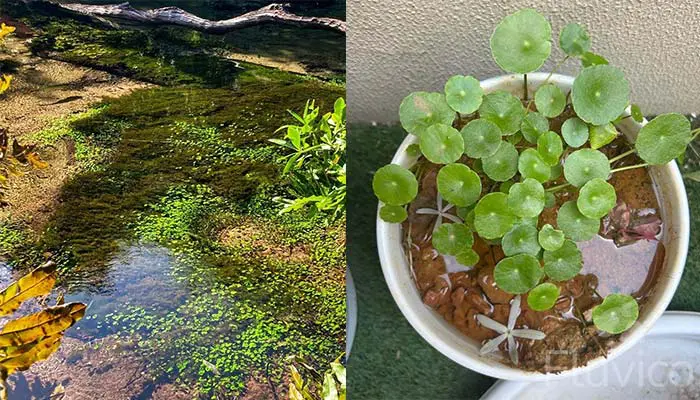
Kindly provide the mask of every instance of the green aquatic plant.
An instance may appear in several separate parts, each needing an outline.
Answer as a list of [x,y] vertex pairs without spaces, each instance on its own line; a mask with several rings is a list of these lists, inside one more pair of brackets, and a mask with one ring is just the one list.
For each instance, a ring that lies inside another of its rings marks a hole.
[[340,217],[345,210],[346,182],[345,163],[346,131],[345,102],[343,98],[339,98],[335,101],[333,111],[320,116],[320,110],[312,99],[307,102],[301,115],[289,110],[289,112],[299,124],[281,126],[277,131],[286,130],[284,139],[269,139],[269,141],[285,148],[288,154],[281,159],[286,163],[281,174],[289,181],[289,193],[293,199],[279,199],[284,204],[283,213],[301,209],[310,208],[312,213],[319,212],[327,213],[334,220]]
[[[399,116],[403,129],[417,137],[407,151],[409,156],[426,160],[439,166],[437,177],[437,209],[417,209],[417,214],[437,214],[432,242],[438,253],[454,256],[466,265],[474,265],[480,260],[472,248],[475,235],[492,244],[499,244],[506,256],[494,266],[495,285],[511,294],[528,294],[528,304],[533,310],[544,311],[553,307],[559,296],[559,284],[578,276],[583,265],[582,254],[576,243],[592,239],[600,230],[601,219],[607,216],[617,205],[617,191],[608,181],[613,174],[630,169],[665,164],[684,154],[687,145],[700,133],[700,129],[691,130],[689,121],[684,116],[674,113],[660,115],[641,128],[637,139],[630,149],[610,158],[606,154],[609,145],[620,136],[615,124],[628,117],[640,122],[644,120],[640,108],[629,101],[629,85],[621,70],[611,65],[602,57],[590,52],[591,40],[585,28],[578,24],[567,24],[559,35],[559,45],[566,55],[536,90],[534,99],[528,99],[527,74],[540,68],[550,55],[552,38],[550,23],[535,10],[525,9],[508,16],[497,26],[491,38],[491,49],[496,63],[506,71],[523,74],[524,94],[522,98],[502,90],[486,94],[473,77],[459,75],[448,79],[444,93],[418,92],[409,94],[400,105]],[[417,197],[422,169],[390,164],[376,171],[373,180],[374,191],[381,204],[379,216],[387,222],[400,223],[409,218],[405,208]],[[638,305],[634,298],[625,294],[612,294],[594,308],[592,322],[601,330],[616,334],[629,329],[638,317]],[[580,59],[582,67],[569,93],[549,82],[553,73],[568,59]],[[635,153],[643,163],[616,168],[617,162]],[[556,225],[546,224],[540,217],[544,210],[552,208],[556,213]],[[558,207],[556,193],[567,189],[570,199]],[[642,237],[654,240],[659,228],[657,223]],[[550,129],[554,117],[564,121],[558,133]]]
[[42,146],[55,146],[59,141],[63,140],[71,143],[74,149],[74,157],[77,164],[82,170],[95,172],[100,170],[104,164],[112,155],[119,141],[119,135],[122,130],[128,128],[129,124],[123,121],[104,119],[98,124],[94,123],[90,126],[91,121],[100,120],[101,116],[107,112],[108,106],[102,105],[83,112],[54,120],[45,128],[31,135],[31,140]]

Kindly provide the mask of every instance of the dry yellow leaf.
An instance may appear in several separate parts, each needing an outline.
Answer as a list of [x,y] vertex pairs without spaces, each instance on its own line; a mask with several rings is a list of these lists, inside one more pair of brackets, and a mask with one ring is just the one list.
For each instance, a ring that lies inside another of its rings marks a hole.
[[12,26],[9,26],[4,23],[0,23],[0,40],[2,40],[8,35],[14,32],[16,28]]
[[9,87],[14,76],[5,74],[0,77],[0,94],[1,94],[6,91]]
[[29,273],[7,287],[0,293],[0,316],[8,314],[15,311],[23,302],[31,298],[48,294],[53,287],[56,281],[55,270],[55,263],[48,262]]
[[84,316],[86,307],[83,303],[71,303],[48,308],[36,313],[8,322],[0,332],[0,346],[20,346],[34,342],[43,338],[61,333],[73,325]]
[[29,163],[35,168],[39,169],[43,169],[48,168],[49,164],[41,159],[38,153],[34,152],[30,152],[26,157]]
[[57,350],[60,345],[60,341],[64,335],[59,334],[58,335],[50,336],[41,340],[27,351],[15,356],[5,358],[0,360],[0,370],[5,374],[9,375],[18,370],[21,371],[28,369],[33,363],[46,359]]

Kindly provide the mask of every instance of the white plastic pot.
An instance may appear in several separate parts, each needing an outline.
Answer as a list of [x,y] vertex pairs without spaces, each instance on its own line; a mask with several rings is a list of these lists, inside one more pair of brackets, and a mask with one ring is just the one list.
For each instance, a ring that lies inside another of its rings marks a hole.
[[[535,381],[567,377],[588,371],[610,361],[630,348],[645,335],[668,306],[680,280],[686,260],[689,238],[689,210],[684,184],[675,161],[662,166],[655,166],[650,169],[661,207],[664,231],[661,239],[666,249],[663,270],[645,305],[641,308],[639,318],[633,327],[621,335],[621,342],[609,351],[607,359],[601,356],[590,361],[587,365],[564,371],[557,374],[526,371],[503,364],[495,359],[479,355],[480,344],[466,336],[423,303],[418,290],[412,279],[407,260],[402,247],[402,232],[399,224],[386,223],[377,216],[377,242],[379,255],[386,282],[398,306],[408,321],[423,338],[440,352],[460,365],[486,375],[501,379]],[[521,97],[523,89],[523,75],[507,75],[481,81],[481,86],[486,93],[498,90],[505,90]],[[416,162],[416,157],[408,157],[406,150],[409,145],[417,142],[417,137],[408,135],[395,154],[392,163],[409,168]],[[617,128],[633,141],[644,122],[640,125],[631,118],[625,118]],[[548,81],[569,92],[573,84],[574,77],[555,74]],[[528,74],[529,96],[533,96],[536,89],[548,77],[547,73]]]

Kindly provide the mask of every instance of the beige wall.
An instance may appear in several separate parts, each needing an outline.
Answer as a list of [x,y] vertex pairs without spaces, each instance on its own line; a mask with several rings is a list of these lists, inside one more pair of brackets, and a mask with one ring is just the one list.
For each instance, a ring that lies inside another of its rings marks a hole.
[[[415,90],[441,90],[445,80],[453,74],[472,75],[481,80],[502,73],[490,56],[488,41],[495,24],[504,16],[522,7],[534,7],[550,19],[557,42],[560,29],[568,22],[579,22],[587,26],[592,39],[592,50],[605,56],[613,64],[624,69],[632,89],[632,101],[640,104],[645,114],[675,111],[687,113],[700,112],[700,3],[693,1],[602,0],[594,1],[541,0],[480,2],[464,0],[349,0],[347,5],[349,26],[347,53],[347,92],[349,107],[348,115],[351,121],[392,122],[397,120],[398,105],[405,95]],[[556,45],[551,58],[542,70],[550,71],[556,61],[563,57]],[[570,60],[561,71],[570,73],[578,70],[579,62]]]

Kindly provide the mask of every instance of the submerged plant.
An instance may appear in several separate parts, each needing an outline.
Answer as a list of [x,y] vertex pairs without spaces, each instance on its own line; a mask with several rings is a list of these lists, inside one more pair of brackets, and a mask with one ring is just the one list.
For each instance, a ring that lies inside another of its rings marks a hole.
[[486,342],[480,350],[480,354],[486,354],[494,351],[498,349],[502,342],[507,342],[509,356],[513,364],[518,364],[518,356],[516,338],[520,338],[528,340],[543,340],[546,336],[543,332],[532,329],[515,329],[516,322],[521,312],[521,296],[517,296],[512,300],[508,320],[507,326],[482,314],[476,316],[477,320],[484,326],[500,334],[498,336]]
[[301,115],[289,110],[290,114],[298,121],[299,125],[285,125],[278,129],[287,131],[284,139],[268,139],[273,143],[285,147],[290,153],[281,159],[285,162],[283,174],[289,180],[290,194],[295,198],[282,200],[285,205],[282,211],[286,212],[310,207],[312,212],[324,212],[330,214],[332,219],[339,218],[345,209],[346,185],[345,153],[346,141],[345,102],[343,98],[339,98],[335,101],[333,112],[329,112],[319,117],[320,110],[313,101],[308,101]]
[[[401,124],[409,134],[415,135],[418,146],[408,146],[408,156],[421,157],[440,166],[436,179],[438,198],[447,200],[455,208],[418,209],[417,213],[436,214],[439,220],[432,239],[434,248],[441,254],[460,256],[458,260],[468,266],[477,264],[480,258],[472,249],[475,234],[491,244],[500,244],[506,256],[495,265],[494,276],[497,287],[511,294],[528,294],[528,306],[537,311],[545,311],[553,307],[559,296],[559,286],[578,275],[583,265],[582,253],[575,243],[591,239],[600,232],[602,217],[607,221],[603,234],[620,242],[642,239],[654,239],[660,231],[660,221],[655,217],[630,222],[630,211],[623,207],[613,211],[618,203],[616,190],[608,181],[613,174],[630,169],[665,164],[684,154],[687,145],[700,133],[700,129],[691,131],[689,120],[677,113],[662,114],[643,126],[630,150],[610,158],[602,151],[621,135],[615,125],[628,116],[639,122],[644,121],[639,106],[629,104],[629,85],[622,71],[590,51],[591,41],[586,29],[578,24],[567,24],[559,35],[559,45],[566,55],[537,89],[533,99],[528,99],[527,74],[540,68],[550,55],[552,38],[550,23],[535,10],[525,9],[508,16],[497,26],[491,38],[490,45],[496,63],[506,71],[524,75],[524,97],[520,98],[501,89],[485,95],[474,77],[457,75],[448,80],[443,93],[413,92],[402,101],[399,111]],[[414,171],[391,163],[379,169],[373,179],[374,193],[381,202],[380,215],[386,222],[401,223],[409,216],[405,208],[418,195],[418,170]],[[632,296],[612,293],[593,309],[592,322],[601,330],[616,334],[629,329],[638,318],[638,304]],[[569,93],[549,82],[554,72],[568,59],[579,59],[582,67]],[[568,200],[556,208],[556,225],[546,224],[539,218],[544,210],[557,207],[555,192],[569,190]],[[506,339],[511,340],[513,326],[499,327],[480,315],[481,323],[503,334],[494,342],[487,343],[487,350]],[[617,167],[618,161],[637,153],[644,163]],[[550,127],[553,118],[559,118],[561,132],[554,132]],[[452,223],[439,226],[444,217]],[[456,215],[466,217],[463,223]]]

